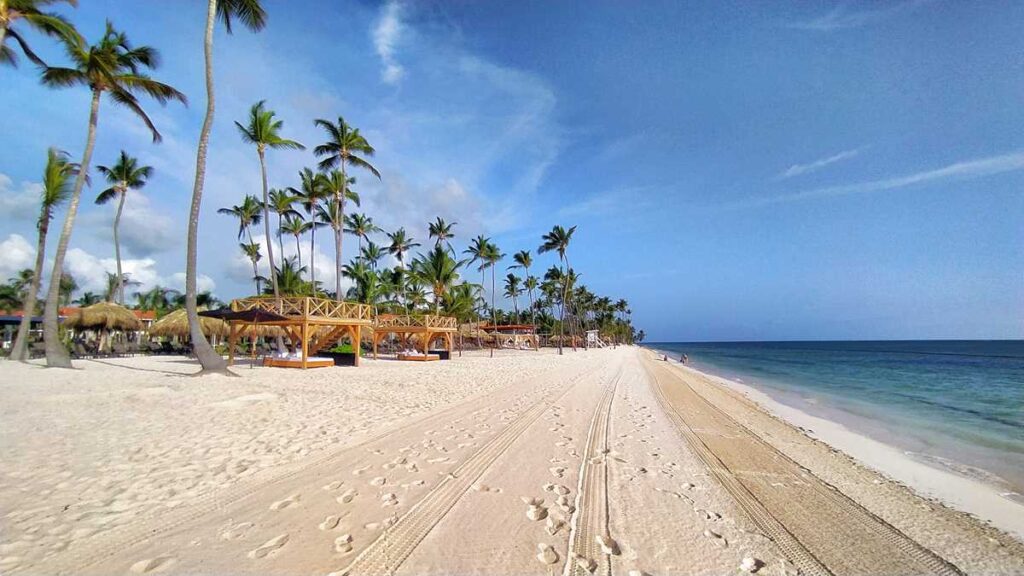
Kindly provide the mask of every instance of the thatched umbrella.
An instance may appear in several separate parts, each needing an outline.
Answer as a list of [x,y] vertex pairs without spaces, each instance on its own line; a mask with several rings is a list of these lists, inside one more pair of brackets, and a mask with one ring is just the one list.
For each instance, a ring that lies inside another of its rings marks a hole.
[[64,325],[77,330],[121,330],[134,331],[142,329],[142,324],[131,310],[117,304],[108,302],[101,302],[80,309],[65,320]]
[[[153,324],[149,330],[149,336],[154,337],[178,337],[185,338],[189,337],[190,333],[186,310],[182,308],[168,314]],[[229,332],[229,325],[222,320],[206,317],[200,317],[200,323],[202,331],[207,337],[216,336],[227,336]]]
[[101,350],[107,348],[104,343],[109,344],[108,333],[113,330],[134,331],[140,330],[144,327],[131,310],[117,304],[109,302],[101,302],[80,309],[65,320],[64,325],[69,328],[80,330],[95,330],[101,333],[100,346]]

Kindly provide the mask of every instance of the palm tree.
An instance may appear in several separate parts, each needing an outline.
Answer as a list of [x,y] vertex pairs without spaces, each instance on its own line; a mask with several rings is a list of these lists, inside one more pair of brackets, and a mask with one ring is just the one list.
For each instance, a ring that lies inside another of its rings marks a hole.
[[264,108],[265,100],[261,100],[250,108],[248,120],[248,124],[244,125],[236,121],[235,124],[244,143],[255,144],[260,163],[263,199],[262,203],[264,227],[267,246],[267,253],[270,270],[271,282],[275,298],[279,298],[280,294],[278,289],[276,264],[271,240],[269,211],[271,210],[265,156],[267,149],[306,149],[303,145],[295,141],[283,137],[278,133],[283,125],[283,121],[275,119],[275,112]]
[[[131,157],[123,149],[117,161],[112,167],[102,166],[97,166],[97,170],[103,175],[111,186],[97,196],[95,203],[99,205],[105,204],[115,198],[119,200],[114,220],[113,229],[117,270],[117,278],[123,278],[121,261],[119,237],[119,225],[128,189],[140,190],[152,175],[152,167],[139,165],[138,159]],[[124,303],[124,284],[118,284],[116,292],[116,299],[123,307]]]
[[12,48],[4,44],[7,37],[13,38],[19,45],[26,57],[38,66],[47,67],[46,63],[37,56],[20,33],[11,27],[19,20],[23,20],[27,25],[44,34],[65,39],[79,38],[79,34],[71,24],[61,15],[41,11],[42,7],[62,1],[77,7],[77,0],[1,0],[0,5],[0,64],[6,63],[16,67],[18,59]]
[[[564,267],[568,269],[569,264],[567,256],[567,248],[576,229],[575,225],[567,230],[562,227],[555,225],[549,233],[544,234],[542,238],[543,242],[539,248],[537,253],[543,253],[551,251],[555,251],[559,254],[560,262]],[[568,282],[563,283],[562,302],[560,309],[559,342],[559,354],[563,354],[563,347],[562,342],[564,334],[564,311],[565,311]],[[573,342],[575,348],[575,339]]]
[[413,241],[415,240],[408,236],[404,228],[400,228],[394,232],[388,233],[387,235],[391,242],[387,248],[387,252],[395,256],[399,261],[399,268],[405,271],[405,254],[413,248],[421,245]]
[[372,270],[376,271],[380,261],[385,256],[386,252],[382,247],[371,241],[364,247],[360,251],[360,259],[368,264]]
[[440,314],[441,304],[447,292],[459,279],[458,270],[466,261],[457,261],[444,249],[437,243],[434,248],[424,256],[415,259],[411,264],[412,271],[417,278],[431,287],[434,302],[435,314]]
[[81,307],[85,307],[101,302],[102,298],[98,295],[92,292],[84,292],[81,297],[74,301],[74,303]]
[[[295,214],[287,217],[279,229],[282,234],[291,234],[295,239],[295,243],[297,252],[298,264],[298,268],[302,269],[300,238],[302,234],[311,229],[311,224],[304,221],[301,215],[296,212]],[[283,249],[282,251],[282,259],[283,257]]]
[[490,269],[491,267],[492,275],[491,306],[492,320],[492,325],[496,325],[495,298],[496,293],[495,268],[497,263],[504,258],[505,254],[501,253],[497,245],[489,242],[486,250],[484,254],[484,259]]
[[251,30],[258,31],[265,26],[266,15],[258,0],[208,0],[204,40],[205,84],[207,96],[207,105],[198,143],[195,177],[190,207],[187,240],[186,263],[185,306],[190,328],[190,335],[194,353],[202,368],[199,374],[214,372],[227,372],[227,363],[210,345],[203,332],[199,320],[197,306],[197,255],[198,229],[205,175],[209,137],[214,118],[215,103],[213,69],[213,42],[216,19],[222,20],[228,33],[232,33],[232,20],[237,19]]
[[369,235],[381,231],[379,227],[374,224],[372,218],[359,213],[345,216],[344,222],[345,224],[345,232],[356,236],[358,240],[359,253],[361,258],[363,250],[362,242],[365,238],[369,242]]
[[139,308],[145,310],[153,310],[160,316],[167,312],[172,305],[173,297],[180,293],[176,290],[157,285],[145,292],[136,292],[135,295]]
[[286,189],[270,189],[268,194],[269,200],[269,207],[278,217],[277,235],[279,247],[279,253],[283,256],[284,251],[283,248],[282,231],[284,219],[288,217],[300,215],[293,207],[297,198],[289,194]]
[[513,258],[515,264],[511,265],[508,269],[513,269],[522,268],[526,275],[526,279],[524,285],[528,292],[530,300],[531,319],[531,323],[535,325],[534,300],[533,291],[537,284],[535,277],[531,283],[531,277],[529,274],[529,270],[533,263],[531,253],[525,250],[514,253]]
[[346,178],[343,172],[336,169],[323,175],[323,180],[325,191],[330,197],[328,205],[329,214],[323,215],[322,220],[329,223],[334,233],[335,243],[335,256],[336,300],[341,302],[342,298],[340,285],[341,279],[342,241],[345,219],[345,201],[352,201],[356,206],[360,206],[360,196],[350,188],[355,182],[355,178]]
[[[335,200],[334,210],[339,213],[332,214],[332,220],[337,223],[345,222],[344,215],[345,201],[352,198],[348,189],[349,180],[347,174],[347,165],[367,169],[380,180],[380,173],[366,158],[373,157],[375,150],[360,133],[358,129],[350,127],[340,115],[336,125],[325,119],[316,119],[313,124],[322,128],[327,132],[328,140],[314,149],[314,153],[318,158],[323,157],[319,164],[319,169],[326,172],[340,166],[340,170],[328,175],[328,186]],[[340,229],[335,229],[336,253],[336,297],[340,301],[340,272],[342,257],[342,235]],[[359,205],[358,196],[354,196],[354,202]]]
[[296,265],[294,258],[286,258],[282,256],[282,264],[278,272],[281,293],[285,295],[305,295],[311,292],[310,284],[302,279],[302,274],[307,270],[300,265]]
[[217,213],[236,217],[239,221],[238,239],[241,239],[243,235],[247,235],[250,245],[253,241],[251,227],[260,224],[263,216],[263,210],[262,205],[256,197],[251,195],[246,195],[242,203],[231,207],[218,209]]
[[533,295],[535,290],[537,290],[539,282],[537,278],[533,276],[527,276],[524,280],[524,287],[528,292],[530,299],[531,323],[536,330],[536,303]]
[[28,336],[32,317],[35,311],[44,263],[46,242],[49,225],[53,217],[53,211],[71,195],[71,179],[78,174],[79,166],[69,161],[67,153],[53,148],[49,148],[42,181],[40,214],[37,223],[38,236],[35,262],[30,287],[25,293],[22,303],[23,314],[9,359],[24,361],[28,359],[27,352]]
[[445,222],[441,217],[437,217],[435,221],[429,224],[429,237],[435,238],[435,245],[446,244],[451,251],[450,239],[454,238],[453,227],[458,224],[456,222],[450,223]]
[[252,264],[256,289],[255,294],[259,295],[261,293],[260,284],[260,279],[261,277],[258,272],[258,262],[262,256],[260,250],[261,247],[259,243],[255,243],[250,240],[248,243],[240,243],[239,246],[250,260]]
[[310,252],[310,263],[309,268],[311,276],[311,283],[315,289],[316,285],[315,272],[315,232],[317,227],[323,226],[322,222],[317,221],[316,217],[320,204],[326,196],[323,176],[314,172],[309,168],[304,168],[300,173],[300,189],[288,188],[289,192],[296,196],[306,212],[310,217],[309,224],[311,233]]
[[512,299],[514,308],[515,317],[516,319],[514,323],[519,323],[519,312],[517,298],[521,295],[523,291],[521,283],[522,279],[510,272],[505,279],[504,295],[507,297]]
[[107,272],[107,285],[103,297],[106,302],[114,302],[118,295],[119,291],[123,290],[123,286],[140,286],[141,282],[130,279],[130,274],[116,274]]
[[171,100],[186,102],[185,96],[174,88],[149,77],[141,69],[157,67],[158,55],[156,50],[147,46],[133,47],[124,33],[116,31],[109,21],[103,36],[95,45],[89,46],[79,36],[63,38],[68,55],[75,67],[47,67],[43,73],[42,80],[45,85],[53,87],[86,86],[92,94],[86,144],[69,203],[56,253],[44,313],[44,336],[46,344],[47,366],[70,368],[71,362],[67,350],[60,341],[57,329],[59,289],[64,260],[76,216],[82,188],[89,168],[96,136],[100,99],[106,92],[114,102],[127,108],[137,115],[150,130],[154,142],[160,142],[161,136],[138,102],[137,94],[145,94],[164,104]]
[[[481,273],[481,280],[480,287],[481,291],[484,290],[487,264],[486,257],[490,240],[482,235],[479,235],[471,241],[470,246],[463,252],[471,256],[470,263],[478,263],[478,269]],[[479,331],[478,332],[477,342],[478,348],[480,344]]]

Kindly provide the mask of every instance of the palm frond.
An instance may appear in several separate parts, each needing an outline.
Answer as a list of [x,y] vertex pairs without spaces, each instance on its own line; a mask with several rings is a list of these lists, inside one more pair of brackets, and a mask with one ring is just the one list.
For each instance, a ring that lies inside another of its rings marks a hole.
[[162,142],[162,136],[144,110],[142,109],[134,95],[122,89],[114,89],[109,92],[112,100],[134,112],[145,124],[150,129],[152,136],[152,142],[157,143]]
[[254,32],[261,30],[266,24],[267,15],[258,0],[219,0],[217,7],[217,16],[222,20],[228,33],[233,33],[232,20],[237,18],[242,24]]
[[103,205],[117,197],[119,192],[115,187],[111,187],[101,192],[97,197],[95,201],[96,205]]
[[56,67],[47,67],[43,72],[41,76],[41,82],[45,85],[53,87],[69,87],[79,85],[88,85],[88,81],[85,75],[78,70],[70,68]]

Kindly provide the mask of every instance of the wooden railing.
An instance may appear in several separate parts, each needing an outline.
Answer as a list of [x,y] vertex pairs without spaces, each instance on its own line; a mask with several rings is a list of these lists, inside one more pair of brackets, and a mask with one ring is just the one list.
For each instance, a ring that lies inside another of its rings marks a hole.
[[402,328],[418,328],[442,330],[455,330],[457,327],[457,319],[453,317],[424,314],[422,315],[398,315],[378,316],[375,323],[375,329]]
[[255,309],[262,309],[290,317],[321,318],[336,320],[347,320],[370,323],[373,319],[372,308],[368,305],[354,302],[338,301],[322,298],[288,296],[279,298],[271,296],[262,296],[238,299],[231,302],[232,311],[241,311]]

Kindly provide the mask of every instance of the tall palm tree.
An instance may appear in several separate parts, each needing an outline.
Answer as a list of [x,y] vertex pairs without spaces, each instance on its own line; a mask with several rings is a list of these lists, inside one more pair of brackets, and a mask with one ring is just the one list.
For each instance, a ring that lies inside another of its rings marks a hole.
[[135,295],[139,308],[145,310],[153,310],[160,316],[164,315],[172,306],[173,298],[181,293],[177,290],[157,285],[145,292],[136,292]]
[[[399,268],[405,271],[405,254],[415,247],[421,246],[414,239],[408,236],[404,228],[400,228],[394,232],[386,233],[391,242],[387,248],[387,252],[395,256],[399,261]],[[403,292],[403,301],[404,299],[404,290]]]
[[345,216],[345,232],[356,236],[358,240],[359,256],[361,259],[363,250],[362,242],[364,239],[369,241],[369,235],[381,231],[379,227],[374,224],[372,219],[364,214],[356,213],[354,214]]
[[519,312],[517,298],[521,295],[523,291],[521,278],[511,273],[508,273],[505,279],[504,294],[507,297],[512,299],[514,308],[515,317],[516,319],[514,323],[519,324]]
[[458,222],[448,223],[438,216],[435,221],[429,224],[429,237],[435,238],[435,245],[446,244],[451,251],[450,239],[454,238],[453,228]]
[[258,263],[262,256],[260,251],[261,247],[259,243],[255,243],[250,240],[248,243],[240,243],[239,246],[250,260],[252,264],[254,274],[253,278],[255,282],[256,290],[255,294],[258,295],[261,293],[260,282],[261,277],[258,272]]
[[263,212],[262,205],[256,197],[251,195],[246,195],[242,203],[231,207],[218,209],[216,213],[232,216],[239,220],[238,238],[241,239],[243,235],[247,235],[248,241],[251,245],[253,241],[251,227],[261,223],[263,216]]
[[490,269],[491,267],[492,277],[491,303],[492,325],[497,325],[495,303],[496,288],[495,273],[495,269],[498,262],[504,258],[505,254],[501,253],[499,247],[490,241],[484,254],[484,259]]
[[215,25],[218,18],[223,22],[228,33],[232,34],[232,21],[237,20],[251,30],[257,31],[265,27],[266,15],[259,0],[208,0],[204,38],[205,83],[207,98],[206,110],[198,142],[195,177],[190,207],[187,238],[186,261],[185,306],[188,319],[193,350],[202,368],[199,374],[214,372],[227,372],[227,362],[211,346],[203,333],[197,310],[197,257],[198,229],[205,175],[208,144],[214,118],[215,106],[213,67],[213,42]]
[[[542,239],[542,243],[538,250],[538,253],[545,253],[551,251],[556,251],[559,255],[561,265],[568,269],[569,265],[567,254],[567,249],[577,226],[573,226],[567,230],[561,226],[555,225],[551,231],[543,235]],[[568,282],[563,283],[562,302],[560,309],[559,342],[559,355],[563,354],[563,347],[562,342],[564,334],[564,326],[563,328]],[[575,348],[575,339],[573,342]]]
[[343,172],[338,170],[334,170],[328,173],[323,174],[324,191],[331,197],[327,207],[331,213],[324,215],[323,221],[328,222],[334,234],[335,244],[335,258],[336,300],[341,302],[342,298],[340,284],[341,280],[342,246],[342,238],[345,226],[345,205],[347,201],[352,201],[356,206],[360,206],[360,196],[350,188],[355,182],[355,178],[346,178]]
[[107,285],[103,297],[106,302],[114,302],[117,298],[118,293],[125,286],[140,286],[141,282],[131,279],[129,273],[117,274],[106,272]]
[[289,194],[286,189],[269,189],[269,208],[276,214],[278,219],[277,234],[279,249],[279,253],[284,257],[282,234],[281,234],[285,218],[300,215],[293,207],[298,198]]
[[315,229],[324,225],[316,217],[321,202],[326,198],[326,194],[323,175],[315,173],[311,168],[304,168],[300,173],[300,189],[288,188],[289,192],[296,196],[306,212],[310,217],[308,223],[310,227],[311,235],[309,265],[312,287],[316,288],[315,267]]
[[70,197],[72,190],[70,180],[78,174],[79,166],[69,161],[67,153],[50,147],[47,154],[47,160],[43,174],[40,204],[40,213],[37,222],[38,237],[35,263],[29,289],[25,292],[22,304],[23,314],[9,359],[24,361],[28,359],[27,352],[28,336],[32,317],[35,313],[36,303],[40,287],[45,255],[45,249],[48,230],[55,209]]
[[534,291],[537,290],[539,284],[538,279],[534,276],[527,276],[524,280],[523,284],[529,295],[530,299],[531,323],[536,328],[537,323],[536,320],[536,312],[537,304],[534,299]]
[[102,298],[98,295],[92,292],[86,292],[83,293],[81,297],[74,301],[75,304],[81,307],[85,307],[101,302]]
[[[302,216],[296,212],[294,215],[291,215],[286,218],[280,228],[281,234],[291,234],[295,239],[295,243],[297,252],[298,264],[297,269],[302,269],[301,249],[300,240],[300,236],[311,229],[311,224],[304,221]],[[283,257],[283,249],[282,251],[282,259]]]
[[414,275],[420,280],[430,286],[434,302],[435,314],[440,314],[441,305],[446,293],[459,279],[458,270],[466,261],[456,261],[446,250],[438,244],[425,255],[413,260],[411,267]]
[[46,344],[47,366],[70,368],[71,362],[67,350],[61,342],[57,330],[59,289],[65,256],[77,213],[82,188],[89,168],[96,136],[100,99],[106,92],[114,102],[127,108],[138,116],[150,130],[154,142],[160,142],[161,136],[140,105],[137,96],[144,93],[164,105],[171,100],[186,102],[185,96],[173,87],[150,78],[143,70],[155,68],[159,62],[157,50],[147,46],[133,47],[124,33],[116,31],[109,21],[103,36],[96,44],[89,46],[78,36],[63,38],[66,51],[74,67],[47,67],[43,73],[42,80],[45,85],[53,87],[86,86],[92,93],[86,145],[69,203],[56,253],[44,313],[44,336]]
[[[470,264],[475,263],[479,266],[477,268],[481,273],[480,291],[484,291],[487,263],[486,257],[490,240],[482,235],[479,235],[471,241],[469,247],[463,252],[470,255]],[[477,342],[478,348],[480,344],[479,330],[478,333]]]
[[306,149],[303,145],[280,135],[280,130],[283,125],[283,121],[275,119],[276,112],[265,108],[265,100],[261,100],[250,108],[247,126],[236,121],[235,124],[244,143],[255,144],[260,163],[262,186],[262,203],[264,227],[271,281],[275,298],[280,298],[277,281],[277,271],[270,230],[270,203],[268,182],[265,157],[267,149]]
[[47,35],[65,39],[73,39],[80,36],[74,27],[61,15],[42,11],[42,7],[62,1],[77,7],[77,0],[0,0],[0,64],[17,65],[17,57],[12,48],[4,43],[8,36],[18,43],[26,57],[38,66],[45,67],[46,63],[37,56],[19,32],[11,27],[20,20],[37,31]]
[[[367,170],[380,179],[380,172],[366,159],[375,155],[375,150],[361,134],[358,129],[350,127],[340,115],[336,124],[324,119],[316,119],[313,124],[322,128],[327,134],[328,140],[314,149],[314,154],[322,159],[319,164],[320,171],[328,171],[340,167],[339,173],[333,173],[328,176],[330,190],[335,199],[334,209],[340,213],[333,214],[333,222],[344,223],[344,211],[349,181],[346,167],[351,166]],[[337,299],[341,300],[340,287],[340,271],[342,259],[342,234],[337,229],[335,233],[336,251],[336,277]],[[358,195],[354,201],[359,206]]]
[[[141,190],[152,175],[152,166],[140,166],[137,158],[129,156],[123,149],[117,161],[112,167],[97,165],[97,169],[105,178],[111,186],[100,193],[94,202],[99,205],[105,204],[116,197],[118,202],[113,225],[113,232],[115,248],[115,255],[118,279],[123,279],[119,238],[119,227],[123,209],[128,190]],[[118,284],[116,292],[116,301],[124,306],[124,284]]]
[[531,323],[535,324],[534,300],[533,291],[536,287],[537,283],[535,277],[531,283],[530,279],[532,278],[529,273],[533,262],[531,253],[527,250],[523,250],[515,253],[513,256],[514,265],[509,266],[509,270],[519,268],[523,269],[526,275],[524,286],[527,290],[530,298]]

